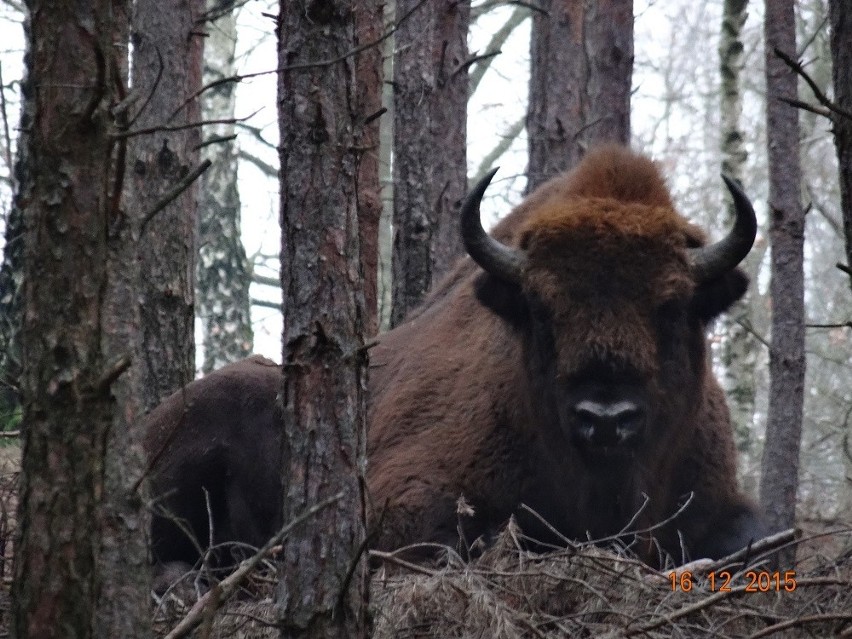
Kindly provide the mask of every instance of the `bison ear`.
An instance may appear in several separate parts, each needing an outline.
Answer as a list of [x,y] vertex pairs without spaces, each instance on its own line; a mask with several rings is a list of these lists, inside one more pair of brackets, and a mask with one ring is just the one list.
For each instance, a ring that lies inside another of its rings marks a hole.
[[518,285],[504,281],[484,272],[479,272],[474,281],[474,289],[476,297],[481,304],[508,322],[515,327],[522,326],[525,322],[528,315],[528,309],[526,301]]
[[742,270],[737,268],[730,271],[719,277],[704,283],[698,287],[692,300],[691,309],[694,315],[707,324],[716,317],[727,310],[737,301],[742,298],[748,287],[749,281],[748,277]]

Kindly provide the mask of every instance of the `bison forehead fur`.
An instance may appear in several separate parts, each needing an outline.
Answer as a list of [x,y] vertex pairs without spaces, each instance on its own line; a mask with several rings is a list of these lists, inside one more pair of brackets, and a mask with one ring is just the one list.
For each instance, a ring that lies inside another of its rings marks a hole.
[[[636,531],[670,518],[636,547],[650,561],[656,561],[658,548],[676,557],[719,556],[742,546],[764,531],[759,515],[737,489],[732,432],[724,396],[708,365],[704,332],[708,322],[742,296],[747,282],[734,263],[702,270],[691,261],[692,250],[705,244],[701,233],[677,213],[654,163],[625,149],[611,146],[590,154],[577,169],[540,187],[497,226],[492,235],[510,255],[508,268],[489,269],[468,245],[475,259],[463,259],[402,325],[380,336],[370,355],[367,480],[377,547],[387,549],[415,542],[457,543],[460,531],[467,542],[496,530],[514,513],[530,536],[553,542],[551,530],[570,538],[601,537],[621,532],[630,521]],[[205,504],[196,505],[203,484],[211,495],[217,539],[256,542],[279,526],[281,493],[280,460],[280,416],[275,405],[279,368],[257,357],[221,369],[172,396],[146,418],[149,455],[157,456],[154,486],[156,492],[172,492],[163,505],[187,518],[200,540],[208,539]],[[154,519],[155,554],[160,561],[186,560],[189,553],[163,519]],[[455,505],[462,494],[475,513],[459,521]],[[522,504],[532,507],[549,526],[528,515]],[[161,433],[175,431],[166,445]]]

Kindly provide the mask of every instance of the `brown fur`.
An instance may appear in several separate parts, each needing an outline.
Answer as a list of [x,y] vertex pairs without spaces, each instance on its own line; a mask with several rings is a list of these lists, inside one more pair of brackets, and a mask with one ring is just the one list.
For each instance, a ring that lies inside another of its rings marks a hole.
[[[724,397],[708,366],[704,333],[706,323],[742,295],[746,280],[737,271],[697,288],[690,274],[685,249],[703,243],[701,233],[675,212],[662,178],[653,162],[624,149],[610,146],[590,155],[574,172],[548,181],[497,226],[494,236],[527,252],[528,260],[521,288],[498,281],[465,258],[403,325],[381,336],[371,353],[367,481],[378,548],[389,549],[416,542],[457,543],[460,529],[467,542],[490,534],[516,513],[527,533],[546,540],[549,530],[519,508],[526,503],[568,538],[602,537],[620,532],[641,508],[634,531],[672,516],[690,492],[693,501],[672,524],[654,532],[655,544],[678,559],[686,554],[720,556],[763,532],[759,517],[737,491],[731,429]],[[255,415],[234,404],[241,393],[252,399],[262,387],[265,401],[274,403],[278,369],[247,359],[188,386],[196,405],[227,403],[227,410],[211,408],[206,423],[192,406],[171,447],[167,447],[157,486],[160,491],[183,481],[174,470],[182,463],[197,465],[210,449],[227,448],[226,456],[256,455],[257,439],[265,437],[263,448],[278,450],[274,426],[246,422]],[[564,396],[591,380],[606,390],[622,383],[622,376],[649,395],[648,435],[633,455],[592,463],[572,444],[560,413]],[[159,433],[177,418],[183,399],[175,395],[149,417],[149,432]],[[459,526],[455,503],[462,494],[476,512]],[[280,488],[266,477],[256,499],[279,499]],[[238,479],[228,467],[220,491],[226,504]],[[639,550],[654,561],[654,545],[645,541]],[[245,386],[247,372],[270,378]],[[278,521],[256,524],[270,534]],[[275,419],[272,407],[263,407],[263,419]],[[229,521],[223,528],[230,535],[235,526]],[[167,552],[160,559],[181,558]]]

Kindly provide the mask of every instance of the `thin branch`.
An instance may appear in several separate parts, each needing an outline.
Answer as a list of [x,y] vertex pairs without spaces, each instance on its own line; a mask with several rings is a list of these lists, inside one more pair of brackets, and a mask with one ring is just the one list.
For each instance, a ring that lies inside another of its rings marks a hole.
[[794,99],[782,97],[777,98],[782,102],[799,109],[806,111],[831,119],[831,111],[826,108],[822,108],[808,103],[798,99]]
[[241,562],[238,568],[230,575],[217,584],[200,598],[176,627],[166,635],[165,639],[178,639],[186,636],[201,623],[208,605],[212,607],[211,614],[233,595],[244,580],[267,555],[270,549],[282,543],[289,534],[293,528],[314,516],[318,512],[342,499],[344,493],[339,493],[311,507],[285,525],[258,551],[251,557]]
[[116,132],[111,133],[110,137],[117,139],[123,139],[141,135],[162,132],[170,132],[179,131],[211,124],[234,124],[248,120],[258,113],[262,109],[259,109],[247,116],[240,118],[228,118],[204,120],[178,125],[163,125],[150,127],[128,131]]
[[131,118],[127,124],[128,128],[133,126],[145,110],[150,102],[161,80],[164,69],[164,64],[161,52],[158,47],[155,46],[155,50],[158,60],[158,71],[150,91],[136,115]]
[[247,161],[254,165],[265,175],[272,178],[277,177],[278,169],[274,166],[267,163],[255,155],[247,152],[240,147],[237,154],[238,159]]
[[213,164],[209,159],[205,159],[194,169],[189,173],[176,185],[161,198],[143,217],[140,230],[140,235],[144,233],[147,225],[155,216],[182,193]]
[[490,169],[495,165],[497,161],[510,147],[513,142],[524,129],[526,116],[522,116],[515,121],[503,135],[501,135],[497,143],[483,158],[473,177],[471,179],[471,183],[478,183]]
[[485,73],[492,63],[494,55],[500,52],[502,47],[516,28],[531,14],[528,8],[520,7],[516,7],[505,23],[493,36],[485,48],[486,53],[482,60],[470,71],[470,80],[469,94],[473,95],[480,83]]
[[251,281],[255,283],[274,287],[279,288],[281,287],[281,283],[280,279],[276,278],[270,277],[254,274],[251,275]]
[[852,112],[847,111],[835,103],[826,96],[816,83],[804,69],[801,64],[779,49],[774,47],[774,53],[804,80],[809,86],[820,104],[821,104],[835,114],[840,115],[848,119],[852,120]]
[[252,298],[250,301],[251,305],[266,308],[268,308],[280,311],[281,309],[281,302],[273,302]]
[[759,631],[749,635],[748,639],[757,639],[771,635],[784,630],[805,625],[811,623],[818,623],[830,621],[848,621],[852,622],[852,613],[825,613],[821,614],[808,615],[780,622],[766,627]]
[[203,86],[188,97],[182,104],[177,107],[169,119],[181,110],[188,103],[207,91],[223,84],[240,82],[246,79],[277,73],[327,67],[346,60],[380,44],[393,35],[408,18],[426,2],[426,0],[420,0],[417,4],[396,21],[394,25],[377,39],[355,48],[335,58],[314,62],[294,64],[276,68],[271,70],[244,74],[239,74],[215,80]]

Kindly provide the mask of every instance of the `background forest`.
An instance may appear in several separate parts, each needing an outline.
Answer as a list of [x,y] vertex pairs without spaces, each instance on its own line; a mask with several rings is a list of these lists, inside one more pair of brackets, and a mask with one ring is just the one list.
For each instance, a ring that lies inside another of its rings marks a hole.
[[[767,99],[763,3],[728,0],[669,1],[637,0],[633,3],[633,57],[629,121],[630,145],[661,163],[681,213],[719,238],[729,226],[720,177],[722,171],[740,179],[758,214],[759,230],[756,246],[745,264],[753,282],[748,295],[728,318],[713,325],[713,365],[725,384],[735,423],[742,482],[757,499],[770,404],[770,350],[772,326]],[[187,174],[197,179],[198,223],[158,214],[159,197],[130,189],[131,199],[150,197],[141,235],[165,236],[171,225],[189,224],[198,247],[196,258],[176,267],[192,291],[174,295],[190,302],[173,314],[194,323],[195,342],[179,355],[198,375],[255,352],[281,361],[282,313],[280,206],[279,156],[289,143],[278,136],[282,81],[276,74],[276,3],[254,0],[235,4],[208,2],[204,22],[203,75],[194,86],[205,86],[194,114],[172,120],[193,92],[188,88],[157,112],[129,124],[130,129],[168,125],[187,139],[163,145],[149,135],[154,154],[185,147],[201,149],[190,171],[163,176],[164,184],[185,183],[177,198],[191,196]],[[403,286],[410,280],[434,282],[458,250],[435,219],[435,235],[428,234],[425,274],[403,264],[401,241],[392,239],[416,223],[400,217],[399,209],[417,210],[417,193],[405,185],[425,183],[415,170],[404,175],[403,158],[432,154],[432,164],[466,168],[466,175],[443,176],[461,192],[496,165],[501,167],[483,205],[484,218],[494,223],[525,196],[532,162],[530,139],[531,28],[538,4],[483,0],[471,4],[468,34],[463,23],[454,27],[460,40],[444,46],[465,46],[464,61],[449,79],[463,78],[469,94],[454,111],[446,95],[423,96],[394,76],[394,51],[416,49],[407,39],[433,7],[429,1],[387,3],[371,38],[385,74],[380,103],[364,109],[376,125],[375,153],[382,201],[370,203],[377,215],[376,318],[368,317],[363,328],[367,337],[398,322],[417,300],[416,288]],[[798,113],[801,202],[804,208],[804,288],[806,373],[796,514],[799,525],[822,527],[852,520],[852,304],[833,124],[822,101],[834,99],[829,0],[795,1],[796,57],[801,67],[797,103],[784,106]],[[22,118],[26,11],[34,9],[11,0],[1,0],[0,11],[0,91],[3,129],[0,133],[0,199],[4,239],[0,291],[0,338],[4,376],[2,425],[5,445],[12,451],[21,420],[17,399],[21,366],[15,318],[21,314],[20,220],[15,218],[16,172]],[[411,131],[428,107],[431,127],[455,130],[465,144],[462,150],[428,146]],[[144,73],[162,69],[162,51],[146,53],[138,42],[131,85],[145,86]],[[145,409],[180,385],[180,374],[148,371],[157,395],[140,401]],[[178,240],[177,248],[161,245],[152,251],[167,258],[187,250]],[[429,195],[429,201],[461,199],[455,192]],[[155,261],[140,263],[144,274],[158,272]],[[429,100],[449,105],[444,113]],[[170,82],[165,73],[151,82]]]

